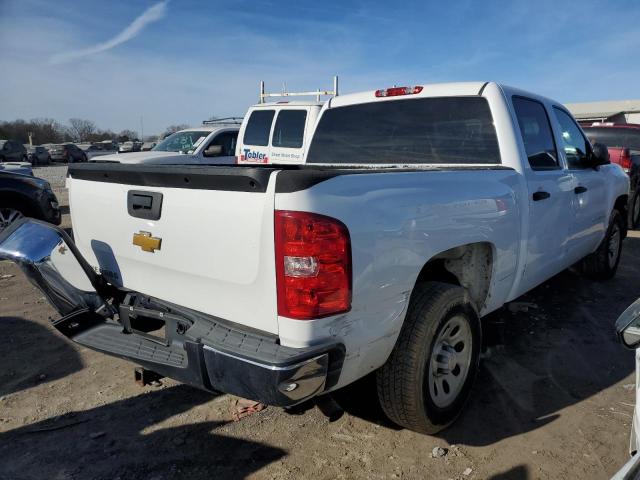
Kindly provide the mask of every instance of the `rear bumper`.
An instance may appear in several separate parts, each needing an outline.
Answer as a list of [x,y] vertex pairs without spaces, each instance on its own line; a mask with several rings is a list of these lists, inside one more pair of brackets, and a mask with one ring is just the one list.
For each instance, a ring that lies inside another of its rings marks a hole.
[[159,374],[208,391],[220,391],[278,406],[292,406],[321,393],[337,383],[344,358],[344,346],[332,342],[303,348],[293,348],[280,345],[277,337],[138,293],[122,290],[109,285],[103,277],[95,273],[79,252],[67,234],[59,228],[33,219],[25,219],[15,222],[0,235],[0,259],[9,259],[18,264],[33,284],[40,289],[63,317],[53,323],[56,329],[71,340],[89,348],[132,361]]
[[[209,391],[220,391],[259,401],[268,405],[291,406],[321,393],[337,381],[344,356],[342,345],[326,344],[299,349],[279,346],[277,338],[241,328],[219,319],[134,293],[128,292],[119,307],[119,321],[103,318],[87,311],[74,312],[53,323],[55,328],[73,341],[89,348],[132,361],[163,376]],[[138,329],[149,321],[163,323],[164,335],[160,338]]]

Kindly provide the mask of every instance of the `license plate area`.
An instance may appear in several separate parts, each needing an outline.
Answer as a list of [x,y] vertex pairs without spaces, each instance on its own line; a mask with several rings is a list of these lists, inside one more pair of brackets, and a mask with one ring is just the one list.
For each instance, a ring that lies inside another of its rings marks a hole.
[[135,334],[162,345],[169,346],[175,336],[182,335],[192,326],[192,322],[184,317],[150,308],[142,304],[139,297],[133,294],[127,294],[124,300],[119,307],[119,316],[125,333]]

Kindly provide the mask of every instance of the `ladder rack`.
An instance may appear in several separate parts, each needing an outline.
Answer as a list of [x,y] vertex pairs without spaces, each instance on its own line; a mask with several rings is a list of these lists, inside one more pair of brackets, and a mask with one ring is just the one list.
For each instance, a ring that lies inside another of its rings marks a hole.
[[243,117],[227,117],[223,118],[219,118],[202,121],[202,125],[209,125],[224,124],[237,125],[241,125]]
[[264,81],[260,81],[260,90],[259,103],[265,103],[265,98],[276,97],[308,96],[316,96],[318,103],[321,96],[338,96],[338,76],[333,76],[333,90],[320,90],[305,92],[286,92],[284,87],[281,93],[266,93],[265,88]]

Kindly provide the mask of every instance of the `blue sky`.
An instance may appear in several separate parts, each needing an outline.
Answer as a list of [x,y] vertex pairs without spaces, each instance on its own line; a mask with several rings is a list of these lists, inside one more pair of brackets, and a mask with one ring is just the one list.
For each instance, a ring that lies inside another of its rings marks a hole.
[[342,92],[445,81],[494,80],[524,88],[566,102],[640,98],[640,1],[620,1],[451,1],[447,2],[309,1],[285,2],[251,1],[218,2],[214,1],[94,0],[0,0],[0,119],[51,117],[63,122],[72,117],[89,118],[102,128],[139,130],[143,115],[145,134],[162,132],[167,125],[183,123],[196,125],[209,116],[242,115],[257,98],[259,80],[265,80],[268,90],[279,90],[285,81],[289,90],[330,88],[332,75],[339,74]]

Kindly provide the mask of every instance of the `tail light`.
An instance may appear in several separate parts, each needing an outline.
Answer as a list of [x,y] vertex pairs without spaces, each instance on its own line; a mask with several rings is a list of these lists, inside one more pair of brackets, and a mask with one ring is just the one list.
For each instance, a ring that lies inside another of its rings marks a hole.
[[347,227],[340,221],[330,217],[311,213],[295,211],[275,211],[275,242],[278,312],[280,316],[296,319],[312,319],[324,317],[348,311],[351,307],[352,286],[350,237]]
[[423,90],[423,86],[415,86],[413,87],[395,87],[384,89],[377,90],[375,93],[375,97],[384,97],[397,96],[417,94]]
[[632,165],[632,161],[629,149],[627,148],[623,148],[620,157],[620,165],[627,174],[630,172]]

